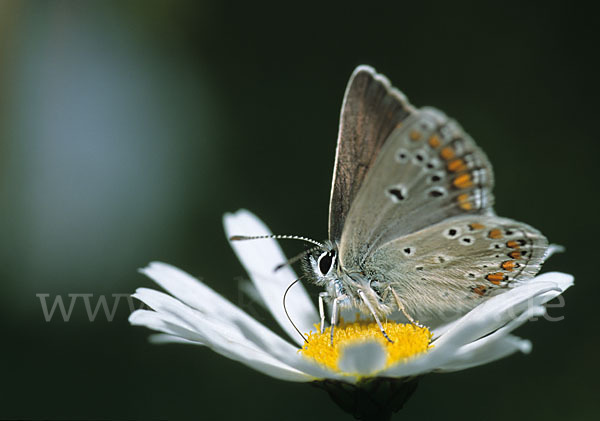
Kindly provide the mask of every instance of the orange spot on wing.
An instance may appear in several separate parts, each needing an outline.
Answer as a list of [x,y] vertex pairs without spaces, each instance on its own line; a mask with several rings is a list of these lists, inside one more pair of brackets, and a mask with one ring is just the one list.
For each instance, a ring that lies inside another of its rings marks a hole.
[[507,247],[512,248],[519,248],[520,245],[517,241],[511,240],[506,243]]
[[453,149],[449,146],[445,147],[440,151],[440,156],[445,160],[449,160],[453,158],[455,154]]
[[519,251],[513,251],[509,253],[508,256],[514,259],[520,259],[521,257],[521,252]]
[[516,266],[515,261],[511,260],[510,260],[503,262],[501,265],[502,268],[508,271],[512,271],[515,267]]
[[467,188],[472,186],[473,184],[470,174],[466,173],[459,176],[454,179],[453,183],[455,187],[460,188]]
[[489,231],[488,236],[490,238],[494,239],[498,239],[502,238],[502,233],[500,229],[493,229]]
[[478,286],[472,289],[473,292],[478,295],[482,296],[486,293],[487,289],[487,288],[481,285]]
[[469,226],[471,230],[479,230],[485,228],[485,226],[479,223],[473,223],[469,225]]
[[467,211],[472,209],[473,205],[472,204],[469,200],[469,195],[465,193],[458,196],[457,199],[459,205],[462,209]]
[[419,131],[415,130],[412,130],[410,134],[410,139],[414,141],[416,141],[420,139],[421,137],[421,133]]
[[448,163],[447,167],[448,171],[454,172],[465,171],[467,167],[465,163],[462,159],[459,158],[452,161]]
[[500,272],[496,272],[496,273],[487,274],[485,278],[493,284],[495,285],[499,285],[501,281],[502,281],[506,278],[505,277],[504,273]]
[[436,148],[440,146],[441,145],[441,141],[438,135],[434,135],[430,137],[428,142],[429,144],[432,148]]

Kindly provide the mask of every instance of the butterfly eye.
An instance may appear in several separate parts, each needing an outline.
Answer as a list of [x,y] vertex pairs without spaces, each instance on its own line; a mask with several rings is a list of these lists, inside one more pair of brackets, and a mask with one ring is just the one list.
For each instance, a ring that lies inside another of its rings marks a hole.
[[335,252],[333,251],[328,251],[330,252],[325,252],[321,254],[318,260],[318,264],[319,270],[320,271],[322,275],[326,275],[330,270],[333,265],[335,257]]

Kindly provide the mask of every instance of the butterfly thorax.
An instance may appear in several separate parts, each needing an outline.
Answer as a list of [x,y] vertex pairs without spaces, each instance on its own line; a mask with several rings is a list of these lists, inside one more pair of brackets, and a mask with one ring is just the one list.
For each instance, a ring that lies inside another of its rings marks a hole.
[[[387,315],[394,310],[393,295],[384,289],[384,284],[378,281],[373,275],[364,270],[356,270],[348,271],[340,258],[338,246],[335,242],[325,241],[323,247],[307,255],[304,266],[304,271],[312,283],[325,289],[329,300],[338,299],[342,308],[354,308],[365,313],[370,311],[359,297],[359,291],[364,292],[371,302],[378,303],[376,307],[378,315]],[[354,261],[350,266],[354,268],[358,265]]]

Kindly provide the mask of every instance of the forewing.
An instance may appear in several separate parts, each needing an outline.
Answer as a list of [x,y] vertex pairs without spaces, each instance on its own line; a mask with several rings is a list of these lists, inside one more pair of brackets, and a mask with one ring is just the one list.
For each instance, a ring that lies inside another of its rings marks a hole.
[[340,239],[346,216],[367,172],[375,161],[379,151],[390,134],[402,120],[406,119],[413,109],[403,95],[390,85],[389,81],[384,76],[377,74],[373,68],[366,66],[359,66],[353,73],[347,86],[341,112],[329,212],[329,238],[336,241]]
[[546,238],[537,230],[523,223],[493,216],[458,216],[390,242],[379,248],[365,261],[364,268],[370,279],[377,279],[381,295],[388,287],[392,287],[409,313],[422,320],[437,316],[453,316],[473,308],[483,300],[531,278],[537,274],[545,258],[548,245]]
[[456,122],[448,118],[440,111],[430,108],[417,110],[396,128],[380,150],[377,158],[364,180],[347,216],[340,243],[341,261],[351,264],[359,263],[368,257],[372,252],[386,243],[452,217],[460,215],[476,215],[493,214],[492,203],[493,172],[488,159],[471,138]]

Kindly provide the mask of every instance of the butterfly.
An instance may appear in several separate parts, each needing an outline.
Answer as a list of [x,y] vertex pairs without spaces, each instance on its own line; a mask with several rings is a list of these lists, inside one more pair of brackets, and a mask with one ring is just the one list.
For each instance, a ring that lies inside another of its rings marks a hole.
[[[348,83],[342,106],[329,209],[329,239],[323,243],[296,236],[271,236],[271,238],[297,238],[317,245],[305,253],[305,271],[313,283],[325,289],[319,294],[320,326],[323,333],[325,322],[325,303],[331,303],[331,338],[341,309],[357,309],[375,319],[385,337],[391,342],[380,320],[394,312],[401,312],[412,324],[424,320],[445,320],[463,314],[487,299],[535,276],[547,256],[548,241],[538,230],[526,224],[497,216],[493,209],[493,170],[488,158],[459,124],[434,107],[415,108],[400,91],[393,87],[387,78],[368,66],[356,67]],[[233,239],[248,239],[257,237],[238,237]]]

